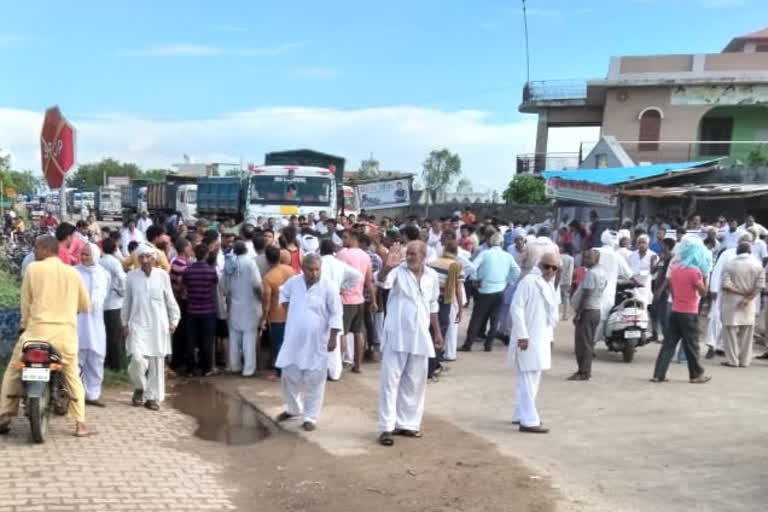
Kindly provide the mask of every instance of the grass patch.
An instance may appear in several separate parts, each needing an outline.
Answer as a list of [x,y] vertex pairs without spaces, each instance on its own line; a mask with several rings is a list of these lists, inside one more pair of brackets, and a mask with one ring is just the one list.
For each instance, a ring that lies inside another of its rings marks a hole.
[[0,268],[0,308],[11,307],[19,307],[20,301],[20,283],[18,278],[7,271],[7,270]]
[[126,370],[115,371],[107,368],[105,368],[104,372],[103,387],[114,387],[131,382]]

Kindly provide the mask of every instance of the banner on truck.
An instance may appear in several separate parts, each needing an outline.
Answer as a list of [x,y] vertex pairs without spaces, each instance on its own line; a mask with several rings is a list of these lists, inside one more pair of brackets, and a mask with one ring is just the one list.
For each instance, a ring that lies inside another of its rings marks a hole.
[[403,206],[410,204],[410,178],[402,179],[368,183],[355,185],[359,205],[361,209],[371,210]]

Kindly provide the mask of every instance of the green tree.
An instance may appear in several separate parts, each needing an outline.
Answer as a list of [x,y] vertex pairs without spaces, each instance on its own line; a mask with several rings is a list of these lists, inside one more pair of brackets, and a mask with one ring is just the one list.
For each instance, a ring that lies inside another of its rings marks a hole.
[[78,188],[94,188],[104,184],[104,177],[114,176],[135,179],[139,178],[142,174],[140,169],[136,164],[130,163],[123,163],[111,158],[105,158],[99,162],[80,165],[74,174],[67,177],[67,186]]
[[550,200],[545,195],[545,184],[543,179],[527,174],[522,174],[515,176],[503,194],[503,198],[508,205],[521,204],[538,204],[542,205],[549,204]]
[[461,174],[461,160],[458,154],[453,154],[446,148],[441,150],[435,150],[431,151],[427,159],[423,164],[422,176],[427,194],[427,215],[429,203],[436,200],[438,193],[444,192],[447,187]]
[[0,156],[0,180],[2,180],[3,192],[7,188],[12,188],[18,194],[32,194],[37,187],[39,187],[41,178],[35,175],[30,171],[10,170],[10,155],[5,156]]
[[225,176],[236,177],[241,176],[242,172],[241,169],[237,168],[230,168],[225,172]]
[[164,181],[166,176],[171,172],[167,169],[151,169],[141,172],[140,179],[146,179],[150,181],[157,182]]

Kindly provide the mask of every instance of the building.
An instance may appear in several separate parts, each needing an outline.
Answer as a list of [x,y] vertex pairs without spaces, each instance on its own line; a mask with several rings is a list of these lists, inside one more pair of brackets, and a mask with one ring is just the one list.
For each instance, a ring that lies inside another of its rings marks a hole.
[[612,136],[635,163],[686,162],[726,156],[725,165],[768,160],[768,142],[763,149],[761,142],[768,141],[768,28],[760,31],[734,38],[720,53],[701,54],[633,56],[611,57],[607,76],[603,79],[585,81],[548,81],[530,82],[525,85],[519,111],[538,115],[535,154],[518,156],[518,172],[539,172],[545,169],[569,169],[579,167],[587,152],[581,144],[575,145],[573,154],[551,154],[546,152],[549,127],[600,126],[601,136]]

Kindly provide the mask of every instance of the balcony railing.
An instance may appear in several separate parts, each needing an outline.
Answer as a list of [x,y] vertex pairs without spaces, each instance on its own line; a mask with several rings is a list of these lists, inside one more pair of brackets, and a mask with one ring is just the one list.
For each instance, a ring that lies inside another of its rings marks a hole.
[[546,81],[530,81],[524,86],[523,93],[523,103],[543,101],[585,100],[587,96],[587,80],[548,80]]
[[564,170],[577,169],[580,162],[580,153],[533,153],[529,154],[521,154],[517,156],[517,161],[516,168],[517,174],[538,174],[544,170]]

